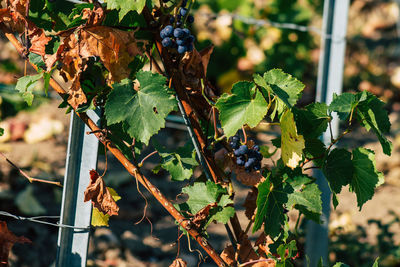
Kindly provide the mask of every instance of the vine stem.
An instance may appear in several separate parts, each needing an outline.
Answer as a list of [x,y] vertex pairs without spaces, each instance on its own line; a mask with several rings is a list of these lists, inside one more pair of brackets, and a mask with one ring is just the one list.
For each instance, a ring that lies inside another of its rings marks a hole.
[[15,164],[10,160],[1,152],[0,151],[0,155],[13,167],[24,177],[31,183],[36,182],[51,184],[61,187],[62,187],[62,184],[59,182],[52,181],[36,178],[31,177],[27,174]]
[[[191,221],[185,218],[173,205],[145,176],[141,174],[136,166],[126,158],[122,152],[115,146],[111,140],[105,139],[100,128],[91,120],[85,112],[79,113],[75,113],[91,130],[98,140],[104,144],[112,154],[116,157],[129,173],[139,181],[160,203],[174,218],[196,241],[214,261],[219,266],[227,266],[227,265],[215,250],[201,234],[197,230],[193,228]],[[24,50],[22,45],[9,28],[2,23],[0,23],[0,28],[4,33],[7,38],[14,46],[21,56]],[[66,96],[67,94],[60,84],[52,78],[50,80],[50,84],[54,90],[62,96]],[[32,66],[37,70],[37,66],[31,63]]]

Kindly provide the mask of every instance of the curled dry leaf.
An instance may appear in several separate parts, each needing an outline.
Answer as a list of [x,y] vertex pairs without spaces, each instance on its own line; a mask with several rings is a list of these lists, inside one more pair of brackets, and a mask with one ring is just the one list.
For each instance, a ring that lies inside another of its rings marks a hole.
[[201,226],[201,224],[208,216],[211,208],[218,206],[217,205],[216,201],[215,203],[208,204],[208,205],[196,213],[193,219],[192,218],[192,223],[198,228],[202,227]]
[[175,259],[171,265],[168,267],[187,267],[187,263],[183,260],[180,258],[176,258],[178,259]]
[[119,208],[105,184],[104,181],[95,170],[90,170],[90,183],[84,193],[84,202],[91,200],[94,206],[100,211],[105,214],[111,215],[118,215]]
[[[247,235],[243,235],[240,242],[237,247],[238,253],[240,260],[243,264],[246,263],[255,262],[252,264],[245,265],[247,266],[258,267],[275,267],[275,260],[266,258],[266,255],[256,253]],[[236,261],[235,256],[236,255],[232,245],[228,245],[223,251],[220,256],[229,266],[234,266]],[[260,246],[258,251],[265,252],[262,250],[260,250]],[[258,246],[263,242],[258,240],[255,242],[262,242]]]
[[186,88],[188,90],[188,94],[191,100],[193,107],[199,115],[206,119],[209,113],[211,107],[203,96],[202,93],[202,88],[201,81],[203,78],[204,90],[204,94],[210,99],[214,99],[216,96],[216,91],[206,78],[207,67],[209,62],[210,56],[213,50],[212,46],[206,48],[199,52],[195,49],[190,53],[186,53],[182,59],[179,66],[180,76],[182,79],[182,83]]
[[[124,31],[105,26],[91,26],[89,27],[84,27],[74,32],[64,32],[60,35],[65,38],[62,46],[61,44],[57,52],[57,57],[64,65],[62,71],[66,73],[69,79],[75,75],[81,67],[83,62],[91,57],[99,57],[104,65],[110,73],[109,80],[117,82],[129,76],[130,72],[128,66],[137,54],[141,56],[142,52],[138,45],[133,31]],[[46,68],[52,67],[49,63]],[[78,36],[79,43],[75,37]]]
[[10,230],[9,232],[6,222],[0,221],[0,266],[8,266],[8,257],[11,249],[15,243],[32,243],[29,239],[22,236],[20,237],[15,236]]
[[95,26],[100,25],[103,20],[104,20],[105,16],[103,8],[97,3],[94,3],[98,6],[96,6],[92,9],[88,8],[83,9],[82,14],[82,18],[83,20],[87,20],[86,25],[90,25]]
[[254,214],[257,207],[256,200],[257,200],[258,190],[256,187],[252,187],[251,191],[249,191],[246,198],[244,204],[243,202],[243,207],[245,207],[245,214],[248,219],[251,220]]
[[272,244],[273,244],[273,240],[268,236],[267,237],[263,231],[256,241],[254,245],[258,247],[257,252],[258,254],[264,257],[267,257],[268,254],[270,254],[269,245]]

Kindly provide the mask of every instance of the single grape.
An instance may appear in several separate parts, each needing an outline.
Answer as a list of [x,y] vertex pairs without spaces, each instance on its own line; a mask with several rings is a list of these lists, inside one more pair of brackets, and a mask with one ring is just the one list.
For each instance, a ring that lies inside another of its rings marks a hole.
[[188,52],[194,51],[193,50],[194,48],[192,43],[190,43],[186,45],[186,48]]
[[247,162],[246,162],[244,166],[246,167],[244,168],[249,168],[253,167],[256,162],[256,159],[252,158],[249,158]]
[[232,139],[232,141],[240,141],[240,138],[237,136],[233,136]]
[[257,145],[254,145],[253,148],[255,151],[259,151],[260,149],[261,148]]
[[184,34],[185,37],[190,35],[190,30],[186,28],[184,28],[183,31],[185,35]]
[[167,36],[164,29],[160,31],[160,36],[163,40],[166,36],[167,38]]
[[168,47],[172,46],[172,41],[169,37],[165,37],[162,41],[163,48],[164,47]]
[[255,169],[253,170],[257,170],[256,171],[261,169],[261,163],[260,162],[256,162],[253,167]]
[[234,149],[238,149],[240,145],[238,142],[236,142],[232,141],[231,143],[230,141],[230,146]]
[[173,17],[170,17],[170,22],[171,24],[175,22],[175,17],[171,16]]
[[178,49],[177,49],[179,54],[182,54],[186,52],[187,50],[186,46],[184,46],[178,45]]
[[193,23],[194,21],[194,17],[191,15],[189,15],[186,20],[188,23]]
[[182,17],[182,15],[178,14],[177,16],[177,20],[180,21],[181,21]]
[[246,165],[245,164],[245,161],[240,158],[237,158],[236,161],[237,165],[242,166]]
[[186,40],[181,38],[177,38],[176,41],[177,44],[183,46],[185,44]]
[[174,37],[179,38],[183,38],[185,34],[183,30],[180,28],[176,28],[173,33],[174,35]]
[[180,9],[180,15],[184,17],[187,13],[189,11],[187,9],[183,7],[183,8]]
[[176,24],[177,27],[179,27],[183,24],[179,21],[177,21]]
[[189,43],[193,43],[195,39],[196,38],[192,35],[190,35],[186,37],[187,42]]
[[187,4],[187,0],[183,0],[182,3],[182,7],[185,7]]
[[168,25],[163,29],[166,36],[167,37],[171,37],[173,35],[174,29],[172,25]]

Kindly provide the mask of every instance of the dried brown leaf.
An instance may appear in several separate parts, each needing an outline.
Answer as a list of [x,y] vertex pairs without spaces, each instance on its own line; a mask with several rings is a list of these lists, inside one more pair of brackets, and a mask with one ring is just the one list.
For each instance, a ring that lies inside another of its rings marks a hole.
[[187,267],[187,263],[183,260],[180,258],[176,258],[178,259],[175,259],[171,265],[168,267]]
[[105,214],[111,215],[118,215],[119,208],[105,184],[104,181],[95,170],[90,170],[90,183],[84,193],[84,202],[91,200],[94,206],[100,211]]
[[208,205],[196,213],[193,219],[192,218],[192,223],[198,228],[202,227],[201,226],[201,224],[208,216],[211,208],[218,206],[217,205],[216,201],[215,203],[208,204]]
[[269,253],[270,255],[269,245],[273,243],[273,240],[268,236],[266,236],[264,232],[258,237],[258,238],[255,243],[255,247],[256,245],[258,247],[257,252],[258,254],[264,256],[262,257],[267,257]]
[[77,75],[72,82],[72,84],[70,88],[69,89],[69,94],[68,101],[73,108],[76,109],[78,106],[87,102],[87,100],[86,96],[83,91],[81,87],[80,80],[80,75]]
[[258,192],[257,188],[256,187],[252,187],[251,191],[249,191],[246,198],[244,204],[243,202],[243,207],[245,207],[245,214],[248,219],[251,220],[254,214],[255,210],[257,206],[256,203]]
[[259,183],[265,179],[262,175],[260,171],[256,171],[246,172],[244,168],[244,167],[237,166],[233,161],[234,160],[230,160],[228,163],[228,167],[233,171],[234,171],[236,175],[236,179],[243,184],[249,186],[255,186]]
[[0,221],[0,266],[8,266],[8,257],[11,249],[15,243],[32,243],[29,239],[22,236],[20,237],[15,236],[10,230],[9,232],[6,222]]

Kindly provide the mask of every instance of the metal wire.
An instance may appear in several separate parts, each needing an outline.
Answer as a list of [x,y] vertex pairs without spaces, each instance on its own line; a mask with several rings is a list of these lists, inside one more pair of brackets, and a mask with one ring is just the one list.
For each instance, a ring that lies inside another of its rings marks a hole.
[[2,211],[0,211],[0,215],[9,217],[13,218],[17,220],[26,221],[30,221],[36,223],[48,225],[57,227],[62,228],[69,228],[79,230],[86,231],[90,230],[90,227],[77,227],[69,225],[65,225],[60,223],[52,223],[45,221],[42,220],[45,219],[60,219],[60,216],[45,216],[25,217],[12,214],[8,212]]

